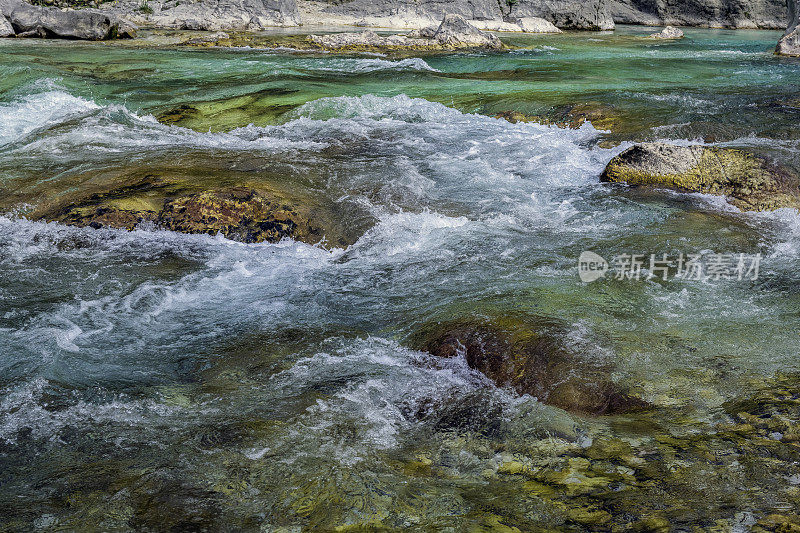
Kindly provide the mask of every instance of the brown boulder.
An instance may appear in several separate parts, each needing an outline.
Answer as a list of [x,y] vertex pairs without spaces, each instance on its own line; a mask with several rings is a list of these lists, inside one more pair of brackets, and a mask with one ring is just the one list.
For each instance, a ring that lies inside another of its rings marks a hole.
[[496,321],[458,322],[438,326],[421,336],[420,348],[436,356],[449,358],[463,355],[469,367],[479,371],[500,386],[509,387],[521,394],[530,394],[544,403],[577,413],[596,415],[617,414],[648,408],[647,402],[626,393],[610,379],[610,368],[605,364],[584,359],[569,349],[562,340],[565,332],[558,324],[535,327],[517,320],[500,320]]

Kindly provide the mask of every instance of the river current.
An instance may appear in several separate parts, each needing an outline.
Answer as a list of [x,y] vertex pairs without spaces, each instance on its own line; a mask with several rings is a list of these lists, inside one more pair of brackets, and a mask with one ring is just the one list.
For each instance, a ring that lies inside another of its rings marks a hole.
[[[796,212],[742,213],[715,197],[627,189],[598,182],[607,162],[634,141],[658,139],[748,148],[800,169],[800,62],[771,55],[779,32],[687,30],[685,41],[664,43],[640,39],[649,29],[621,27],[617,32],[505,38],[520,48],[508,53],[392,57],[311,55],[284,50],[211,50],[17,40],[0,42],[0,476],[0,528],[11,530],[334,530],[596,530],[631,526],[749,528],[766,517],[796,513],[800,498],[797,445],[784,439],[799,418],[800,218]],[[43,198],[92,185],[76,179],[88,170],[190,165],[206,168],[278,169],[333,201],[344,198],[362,205],[376,220],[354,244],[344,249],[293,242],[242,244],[219,236],[179,234],[144,225],[132,232],[29,221],[20,215]],[[566,341],[585,360],[608,365],[611,379],[654,406],[645,412],[604,418],[572,414],[495,385],[460,359],[440,360],[415,348],[414,336],[429,324],[465,317],[500,315],[562,324]],[[586,249],[610,259],[621,254],[761,254],[758,279],[614,279],[580,282],[576,261]],[[611,132],[587,122],[574,130],[536,121],[511,123],[494,115],[511,111],[544,117],[565,106],[587,103],[618,119]],[[156,119],[182,105],[195,109],[183,123]],[[784,420],[763,430],[758,420]]]

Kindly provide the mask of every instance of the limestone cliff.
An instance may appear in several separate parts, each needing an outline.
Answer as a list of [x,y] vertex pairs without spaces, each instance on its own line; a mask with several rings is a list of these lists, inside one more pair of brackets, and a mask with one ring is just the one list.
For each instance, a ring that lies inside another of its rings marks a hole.
[[[727,28],[757,28],[786,29],[788,18],[786,0],[415,0],[328,0],[321,2],[312,2],[325,6],[320,12],[334,16],[341,15],[366,19],[378,17],[409,21],[419,19],[440,20],[446,13],[455,13],[472,20],[496,20],[520,17],[541,17],[564,29],[606,30],[613,29],[615,23],[633,24],[689,26]],[[301,0],[301,9],[308,0]]]

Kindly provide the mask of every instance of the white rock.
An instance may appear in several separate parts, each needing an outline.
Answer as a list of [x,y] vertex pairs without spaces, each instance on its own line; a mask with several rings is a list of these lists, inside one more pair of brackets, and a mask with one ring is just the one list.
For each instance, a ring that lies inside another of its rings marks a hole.
[[5,37],[11,37],[15,35],[13,28],[6,18],[0,15],[0,38]]
[[679,29],[672,26],[666,26],[661,32],[652,34],[651,33],[650,37],[656,39],[679,39],[684,37],[684,33]]
[[562,31],[550,22],[544,19],[537,17],[522,17],[524,18],[519,18],[515,21],[518,26],[522,28],[522,31],[529,33],[563,33]]
[[562,33],[562,31],[547,20],[537,17],[526,17],[515,19],[511,21],[487,20],[471,20],[470,24],[484,31],[507,32],[546,33]]

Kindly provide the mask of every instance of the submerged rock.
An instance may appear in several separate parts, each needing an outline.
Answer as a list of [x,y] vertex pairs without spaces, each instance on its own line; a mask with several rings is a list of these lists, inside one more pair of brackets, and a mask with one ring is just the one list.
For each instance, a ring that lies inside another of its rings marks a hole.
[[584,359],[569,349],[563,339],[565,332],[551,326],[538,327],[515,320],[469,321],[439,325],[421,336],[418,347],[438,357],[449,358],[459,356],[465,357],[468,366],[484,374],[499,386],[510,387],[521,394],[530,394],[545,403],[573,412],[596,415],[615,414],[639,410],[649,407],[647,402],[626,393],[610,379],[610,368],[601,362]]
[[311,244],[323,243],[329,246],[346,246],[353,243],[374,221],[363,209],[353,203],[339,202],[281,182],[233,179],[222,176],[213,179],[213,185],[204,178],[194,180],[185,176],[153,173],[140,178],[128,177],[124,186],[103,185],[101,192],[77,194],[31,213],[30,218],[59,222],[80,227],[134,229],[142,223],[149,223],[159,228],[188,233],[220,234],[230,239],[248,243],[273,242],[288,238]]
[[789,10],[789,25],[785,34],[780,40],[776,49],[776,53],[780,55],[795,56],[800,56],[800,12],[798,8],[796,0],[788,0]]
[[546,125],[553,125],[563,129],[578,129],[587,122],[591,123],[596,129],[614,131],[621,126],[622,122],[617,110],[612,106],[599,102],[594,101],[581,103],[557,106],[547,113],[536,115],[527,115],[514,111],[506,111],[496,114],[495,117],[505,119],[512,123],[523,122],[533,122]]
[[743,210],[764,211],[787,207],[800,208],[800,190],[798,178],[788,170],[771,163],[765,159],[739,150],[700,146],[679,146],[662,143],[642,143],[627,149],[610,162],[601,176],[601,181],[623,183],[633,186],[650,186],[663,187],[685,192],[695,192],[725,196],[730,203]]
[[189,39],[180,44],[185,45],[193,46],[210,45],[218,45],[219,41],[230,40],[230,35],[225,32],[215,32],[209,34]]
[[252,189],[242,188],[233,188],[205,192],[177,198],[167,201],[157,219],[157,224],[163,228],[186,233],[198,233],[221,234],[230,239],[248,243],[263,242],[276,242],[284,238],[290,238],[310,243],[320,242],[325,236],[321,228],[317,226],[312,214],[307,212],[300,206],[295,206],[275,195],[267,196]]
[[[3,15],[18,37],[60,38],[86,40],[104,40],[118,38],[127,38],[135,35],[136,28],[130,23],[115,16],[95,10],[62,10],[57,8],[34,6],[20,0],[3,0],[0,6]],[[0,26],[0,35],[9,32]]]
[[470,24],[460,15],[446,15],[438,27],[429,27],[411,32],[407,35],[399,35],[381,36],[370,30],[357,33],[344,33],[324,35],[312,35],[308,37],[310,41],[325,50],[342,52],[355,51],[398,50],[451,50],[473,48],[502,49],[503,45],[499,38],[492,34],[481,31]]
[[649,35],[650,38],[667,40],[672,39],[680,39],[684,37],[683,31],[670,25],[667,26],[660,32]]

